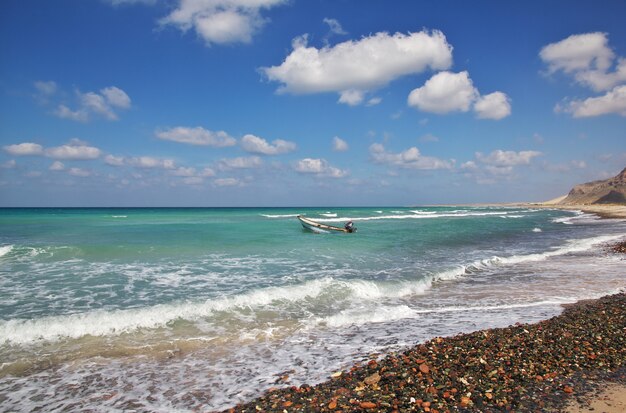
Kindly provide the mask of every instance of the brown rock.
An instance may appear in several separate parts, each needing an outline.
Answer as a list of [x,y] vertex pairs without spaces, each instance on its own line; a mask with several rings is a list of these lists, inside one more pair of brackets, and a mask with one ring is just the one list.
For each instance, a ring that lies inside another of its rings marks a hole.
[[369,385],[371,386],[376,384],[380,381],[381,377],[378,372],[375,373],[369,376],[364,379],[365,384]]
[[372,402],[367,402],[361,402],[359,406],[363,409],[373,409],[377,407],[377,405],[376,404]]
[[430,370],[427,364],[425,363],[423,363],[419,365],[419,368],[420,372],[425,373],[423,374],[428,374]]
[[337,406],[337,402],[334,400],[333,400],[328,404],[328,408],[332,410],[334,410]]

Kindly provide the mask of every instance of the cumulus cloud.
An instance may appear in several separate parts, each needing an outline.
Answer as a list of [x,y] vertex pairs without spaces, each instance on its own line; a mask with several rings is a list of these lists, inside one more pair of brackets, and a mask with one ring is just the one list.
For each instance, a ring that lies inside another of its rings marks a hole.
[[261,68],[260,71],[271,81],[281,82],[278,93],[305,94],[335,92],[340,94],[340,103],[357,104],[363,101],[363,97],[366,92],[379,88],[402,76],[419,73],[428,69],[437,70],[447,69],[452,63],[452,47],[447,41],[443,33],[439,31],[423,32],[405,34],[397,33],[393,35],[382,32],[354,41],[348,41],[331,46],[326,46],[320,49],[307,45],[308,40],[306,35],[296,38],[292,43],[293,50],[280,65]]
[[521,165],[526,165],[530,164],[531,160],[536,157],[542,155],[542,153],[537,151],[522,151],[518,152],[512,151],[495,150],[487,155],[477,151],[475,155],[477,160],[485,164],[497,167],[509,167]]
[[332,166],[324,159],[305,158],[295,162],[294,169],[298,172],[304,174],[312,174],[320,177],[341,178],[347,175],[348,172]]
[[265,155],[275,155],[288,153],[296,150],[297,146],[295,143],[279,139],[275,140],[270,144],[264,139],[251,134],[246,134],[241,141],[241,145],[244,150],[251,153],[257,153]]
[[241,181],[235,178],[218,178],[213,181],[215,185],[222,187],[233,186],[237,186],[241,185]]
[[423,111],[442,114],[457,111],[467,112],[470,108],[472,103],[478,96],[478,92],[471,80],[467,71],[455,73],[445,71],[437,74],[432,77],[421,87],[410,92],[408,99],[408,104],[418,109]]
[[626,58],[616,56],[613,50],[609,47],[607,33],[596,32],[572,35],[558,42],[549,44],[541,49],[539,54],[541,58],[548,66],[548,73],[552,74],[559,71],[571,76],[581,85],[589,88],[596,92],[607,92],[603,95],[582,100],[570,100],[566,99],[565,104],[558,104],[554,107],[556,112],[562,112],[571,113],[573,117],[590,117],[611,114],[626,116],[626,98],[625,94],[626,80]]
[[541,58],[548,66],[548,73],[552,74],[558,71],[573,75],[578,82],[591,88],[596,91],[606,91],[618,84],[626,81],[626,59],[619,57],[615,70],[611,71],[615,58],[615,54],[608,44],[607,34],[600,32],[572,35],[558,42],[549,44],[541,49],[539,54]]
[[104,162],[109,165],[112,166],[123,166],[125,163],[125,158],[123,157],[117,157],[109,154],[104,157]]
[[493,119],[498,120],[510,115],[511,109],[509,98],[502,92],[495,92],[481,97],[479,91],[474,86],[467,71],[456,73],[445,71],[436,74],[426,81],[424,85],[411,91],[407,99],[408,105],[425,112],[444,114],[452,112],[468,112],[472,107],[479,119]]
[[507,95],[501,92],[493,92],[493,93],[479,97],[474,106],[474,110],[476,113],[478,118],[483,119],[489,119],[498,120],[506,117],[511,114],[511,108],[510,101]]
[[230,136],[225,131],[219,131],[215,132],[199,127],[192,128],[188,127],[176,127],[168,130],[156,132],[156,135],[159,139],[166,140],[193,145],[203,146],[224,147],[236,145],[236,139]]
[[256,156],[249,157],[224,158],[219,161],[219,168],[223,170],[240,169],[249,169],[256,168],[260,167],[263,163],[260,157]]
[[128,160],[128,163],[133,166],[144,169],[159,169],[172,170],[176,168],[174,160],[157,158],[146,156],[142,156],[138,157],[135,157]]
[[64,104],[59,104],[53,113],[58,117],[81,122],[86,122],[90,120],[93,115],[100,116],[108,120],[118,120],[119,117],[116,111],[122,109],[129,109],[131,106],[131,98],[121,89],[115,86],[112,86],[101,89],[99,93],[93,92],[89,92],[83,93],[76,90],[76,95],[78,103],[78,109],[72,109]]
[[62,162],[58,161],[54,161],[49,168],[50,171],[61,171],[65,170],[65,166]]
[[250,43],[253,36],[264,26],[267,21],[261,14],[261,9],[268,9],[286,3],[286,0],[179,0],[178,7],[167,16],[160,21],[161,25],[172,25],[185,32],[193,28],[198,36],[204,39],[207,46],[213,44]]
[[3,149],[8,153],[15,156],[34,156],[43,155],[44,151],[43,147],[41,145],[34,143],[27,142],[23,143],[4,146]]
[[451,169],[454,165],[454,161],[448,161],[432,157],[425,156],[421,154],[418,148],[412,147],[402,152],[398,153],[388,152],[381,143],[373,143],[369,149],[371,158],[374,163],[391,165],[397,167],[411,169],[431,170],[436,169]]
[[48,148],[44,151],[46,156],[54,159],[69,160],[90,160],[99,158],[101,154],[101,150],[95,147],[89,146],[75,141],[73,143],[56,147]]
[[342,27],[338,20],[331,18],[324,18],[322,22],[326,23],[329,27],[331,34],[344,35],[348,34]]
[[609,114],[617,114],[621,116],[626,116],[626,85],[617,86],[603,96],[589,98],[582,100],[578,100],[566,101],[564,105],[557,104],[555,108],[556,113],[561,112],[571,113],[573,117],[578,118],[599,116]]
[[343,152],[348,150],[349,146],[346,141],[345,141],[337,136],[336,135],[333,139],[333,150],[337,152]]
[[67,172],[71,175],[73,176],[80,177],[88,177],[92,175],[92,172],[88,170],[80,168],[74,167],[70,168],[69,168]]

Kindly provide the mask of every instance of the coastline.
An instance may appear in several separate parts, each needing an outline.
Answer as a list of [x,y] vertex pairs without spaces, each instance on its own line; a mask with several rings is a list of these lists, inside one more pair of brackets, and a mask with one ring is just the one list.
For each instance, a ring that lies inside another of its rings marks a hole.
[[[328,381],[312,386],[304,385],[271,390],[255,400],[234,407],[224,412],[272,412],[423,411],[427,412],[466,411],[486,412],[509,411],[584,411],[592,403],[609,398],[608,404],[620,408],[626,386],[626,291],[617,294],[566,306],[560,315],[534,324],[518,324],[504,328],[489,329],[445,338],[438,337],[399,353],[393,353],[380,360],[373,357],[367,364],[357,365],[347,370],[334,373]],[[599,393],[608,389],[609,393]]]
[[599,204],[595,205],[585,204],[575,204],[567,205],[553,204],[549,203],[527,203],[505,204],[500,204],[503,206],[508,206],[530,208],[555,209],[579,211],[595,214],[602,218],[617,219],[626,219],[626,205],[616,204]]

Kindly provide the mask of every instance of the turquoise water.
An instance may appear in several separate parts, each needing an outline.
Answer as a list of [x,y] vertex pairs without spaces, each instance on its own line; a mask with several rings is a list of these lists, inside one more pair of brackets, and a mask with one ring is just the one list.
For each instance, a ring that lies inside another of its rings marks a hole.
[[[372,353],[383,354],[433,337],[545,318],[559,313],[561,304],[614,292],[626,286],[623,261],[604,252],[603,246],[626,237],[626,223],[573,212],[507,208],[417,207],[391,208],[1,209],[0,219],[0,408],[25,412],[45,405],[47,410],[76,410],[87,409],[161,411],[225,408],[276,385],[277,377],[290,376],[286,385],[316,382]],[[295,217],[299,214],[336,226],[352,219],[359,231],[354,234],[313,233],[303,229]]]

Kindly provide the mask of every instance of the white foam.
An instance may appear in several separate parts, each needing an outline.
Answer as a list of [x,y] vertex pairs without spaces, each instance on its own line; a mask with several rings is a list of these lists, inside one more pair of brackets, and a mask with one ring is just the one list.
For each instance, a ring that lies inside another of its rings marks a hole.
[[532,232],[538,233],[542,232],[542,229],[536,227],[532,229]]
[[508,257],[504,257],[494,256],[490,258],[475,261],[465,266],[459,268],[446,271],[435,277],[435,279],[453,279],[461,275],[475,273],[496,266],[518,264],[529,262],[543,261],[549,258],[574,253],[587,251],[597,245],[612,242],[622,238],[622,235],[609,235],[607,236],[600,236],[577,240],[570,240],[565,245],[546,252],[540,253],[521,255],[516,255]]
[[0,246],[0,257],[4,256],[11,252],[14,246],[12,245],[6,245],[4,246]]
[[66,338],[77,338],[87,335],[97,336],[116,335],[143,328],[156,328],[163,327],[174,320],[181,319],[193,321],[211,316],[217,311],[226,311],[236,308],[245,308],[268,305],[276,301],[284,301],[295,302],[319,296],[333,281],[332,277],[308,282],[304,284],[255,290],[249,293],[199,302],[187,302],[158,305],[136,309],[100,310],[77,314],[44,317],[37,319],[14,319],[0,322],[0,337],[3,337],[5,342],[22,344],[40,341],[56,341]]
[[289,218],[296,217],[301,214],[261,214],[259,215],[268,218]]
[[321,213],[320,215],[327,217],[337,217],[337,214],[335,213]]
[[5,342],[21,344],[42,341],[55,341],[66,338],[77,338],[87,335],[98,336],[117,335],[139,329],[165,327],[171,322],[181,319],[193,322],[208,318],[214,317],[216,312],[228,312],[238,308],[256,308],[270,305],[284,307],[286,303],[311,303],[323,295],[332,295],[323,299],[336,299],[341,294],[341,299],[350,302],[374,301],[386,298],[399,298],[424,293],[437,281],[452,280],[498,266],[510,265],[545,260],[551,257],[586,251],[599,244],[611,242],[623,238],[623,235],[608,235],[576,240],[572,240],[561,246],[545,252],[505,257],[494,256],[424,277],[416,274],[417,279],[403,282],[377,282],[366,280],[339,280],[329,277],[298,284],[266,288],[228,297],[216,298],[204,301],[190,301],[156,305],[149,307],[130,309],[98,310],[75,314],[43,317],[36,319],[16,319],[0,321],[0,335]]
[[497,216],[509,214],[509,212],[453,212],[449,213],[421,214],[384,215],[365,217],[355,217],[347,218],[349,217],[333,218],[321,218],[316,220],[320,222],[339,222],[351,220],[352,221],[365,221],[380,220],[403,219],[422,219],[445,218],[465,217],[476,216]]
[[113,215],[112,218],[126,218],[129,216],[125,215]]
[[368,308],[348,309],[334,315],[317,320],[317,324],[325,324],[330,327],[341,327],[349,325],[362,325],[374,323],[388,322],[408,318],[414,318],[418,315],[416,311],[405,305],[400,305],[396,306],[381,306],[374,308]]

